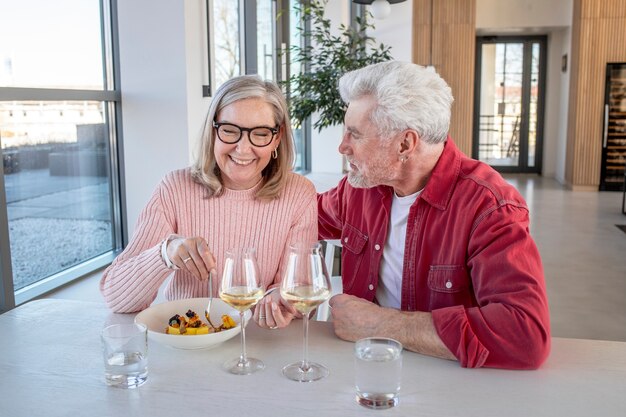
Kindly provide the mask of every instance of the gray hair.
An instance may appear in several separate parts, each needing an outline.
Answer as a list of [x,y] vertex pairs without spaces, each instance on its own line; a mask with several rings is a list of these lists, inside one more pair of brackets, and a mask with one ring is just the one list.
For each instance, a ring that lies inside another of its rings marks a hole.
[[343,75],[339,82],[339,90],[343,101],[348,104],[353,100],[366,96],[371,96],[376,100],[377,106],[372,112],[370,119],[378,128],[378,134],[386,138],[395,132],[407,129],[414,129],[424,141],[431,144],[444,142],[448,136],[453,98],[450,88],[431,66],[429,68],[406,62],[394,61],[386,61],[349,72]]
[[278,155],[276,159],[272,158],[262,173],[264,183],[255,196],[260,199],[272,199],[278,197],[288,178],[288,173],[292,170],[295,158],[295,148],[286,100],[281,90],[273,81],[263,80],[258,75],[244,75],[229,79],[218,88],[212,99],[206,118],[198,152],[192,167],[192,175],[197,182],[203,184],[207,188],[209,196],[220,196],[223,192],[223,184],[220,171],[214,156],[214,144],[217,137],[213,125],[216,115],[225,107],[237,101],[252,98],[262,99],[272,107],[275,124],[279,127],[282,137],[277,149]]

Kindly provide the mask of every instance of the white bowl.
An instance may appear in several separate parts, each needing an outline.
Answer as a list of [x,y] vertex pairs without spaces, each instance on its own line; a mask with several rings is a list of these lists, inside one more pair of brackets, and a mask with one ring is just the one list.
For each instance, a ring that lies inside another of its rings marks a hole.
[[[221,316],[228,313],[237,323],[236,327],[218,332],[201,335],[171,335],[165,333],[170,318],[176,314],[183,315],[190,309],[194,311],[205,321],[204,314],[209,298],[192,298],[172,301],[154,305],[136,315],[134,322],[144,324],[148,329],[148,335],[150,339],[161,344],[180,349],[195,349],[212,348],[230,339],[240,333],[239,312],[217,297],[213,299],[210,313],[213,324],[217,326],[221,323]],[[245,314],[247,324],[251,315],[249,309]]]

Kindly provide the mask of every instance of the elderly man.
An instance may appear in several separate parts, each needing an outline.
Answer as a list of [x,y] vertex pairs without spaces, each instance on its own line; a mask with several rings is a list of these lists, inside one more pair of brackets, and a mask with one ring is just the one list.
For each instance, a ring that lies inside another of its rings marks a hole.
[[321,239],[341,239],[343,294],[333,297],[331,304],[335,332],[341,338],[352,341],[369,336],[383,336],[397,339],[409,350],[446,359],[455,359],[464,367],[493,367],[515,369],[531,369],[539,367],[550,351],[549,315],[542,264],[537,248],[529,233],[529,213],[523,197],[492,168],[461,153],[448,135],[452,97],[450,88],[434,70],[413,64],[392,61],[373,65],[348,73],[341,78],[339,87],[342,98],[348,106],[345,116],[345,131],[338,151],[347,157],[351,170],[335,188],[318,196],[319,234]]

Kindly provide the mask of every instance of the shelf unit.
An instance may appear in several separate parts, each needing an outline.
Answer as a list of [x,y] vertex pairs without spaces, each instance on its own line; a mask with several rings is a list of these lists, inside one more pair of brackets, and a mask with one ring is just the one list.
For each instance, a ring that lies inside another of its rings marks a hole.
[[600,191],[625,191],[626,145],[626,63],[611,63],[607,65],[604,116],[604,125],[602,143],[602,163],[600,185]]

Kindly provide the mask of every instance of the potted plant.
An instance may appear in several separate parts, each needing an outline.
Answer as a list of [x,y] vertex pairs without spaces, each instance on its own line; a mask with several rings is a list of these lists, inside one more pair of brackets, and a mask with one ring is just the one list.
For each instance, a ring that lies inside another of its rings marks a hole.
[[[331,20],[324,17],[324,9],[328,0],[313,0],[299,7],[298,11],[304,24],[298,26],[298,31],[304,39],[304,45],[295,45],[291,47],[291,61],[300,63],[306,70],[292,76],[284,82],[289,93],[290,116],[297,127],[314,112],[319,112],[319,118],[313,125],[319,131],[326,127],[343,124],[345,105],[342,101],[338,89],[339,78],[346,72],[391,59],[390,48],[382,44],[376,45],[374,38],[367,34],[367,30],[374,29],[374,25],[367,20],[371,15],[368,11],[364,16],[355,18],[355,25],[349,26],[342,24],[338,27],[340,35],[336,36],[331,35]],[[304,30],[307,26],[311,30]]]

